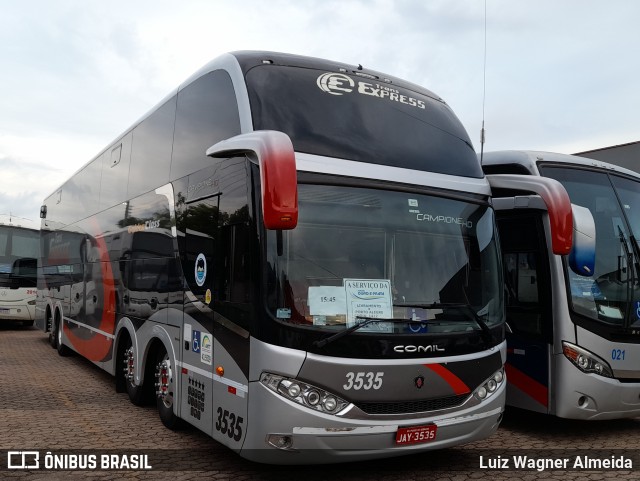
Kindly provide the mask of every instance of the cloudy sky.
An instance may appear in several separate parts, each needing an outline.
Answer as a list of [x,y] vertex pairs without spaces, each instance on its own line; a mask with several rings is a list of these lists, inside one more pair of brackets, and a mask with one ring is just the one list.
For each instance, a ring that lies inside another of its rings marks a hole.
[[204,63],[227,51],[248,49],[284,51],[361,65],[418,83],[442,96],[462,120],[479,152],[479,134],[484,113],[487,135],[485,151],[505,149],[533,149],[570,153],[640,140],[640,61],[640,2],[633,0],[598,1],[594,0],[486,0],[486,74],[485,65],[485,0],[201,0],[166,1],[162,0],[0,0],[0,213],[36,219],[42,199]]

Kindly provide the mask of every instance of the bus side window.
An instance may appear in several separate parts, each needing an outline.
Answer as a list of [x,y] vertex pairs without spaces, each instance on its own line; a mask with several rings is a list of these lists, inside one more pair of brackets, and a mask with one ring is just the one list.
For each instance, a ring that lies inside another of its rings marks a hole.
[[207,74],[181,90],[178,95],[175,128],[170,177],[174,180],[212,165],[212,159],[206,156],[206,150],[219,141],[235,136],[241,132],[239,111],[233,85],[228,73],[218,70]]
[[509,216],[503,214],[498,216],[498,224],[503,255],[503,261],[507,320],[513,331],[530,337],[550,339],[551,333],[550,286],[548,271],[546,264],[546,249],[542,243],[544,238],[541,220],[538,215],[532,214]]
[[216,284],[215,295],[219,300],[234,303],[247,303],[251,301],[250,276],[250,250],[252,232],[248,201],[247,186],[246,180],[248,176],[246,160],[243,156],[225,160],[220,179],[220,189],[222,193],[220,203],[220,215],[218,219],[219,239],[216,252]]
[[184,275],[190,289],[201,301],[206,303],[207,291],[213,289],[214,279],[217,275],[214,263],[214,258],[216,235],[216,224],[219,213],[219,204],[220,196],[213,196],[206,199],[189,204],[183,216],[184,221],[183,225],[185,236],[182,258],[182,263]]
[[136,126],[133,132],[127,191],[127,198],[132,198],[149,191],[168,182],[169,178],[176,106],[176,96],[174,96]]

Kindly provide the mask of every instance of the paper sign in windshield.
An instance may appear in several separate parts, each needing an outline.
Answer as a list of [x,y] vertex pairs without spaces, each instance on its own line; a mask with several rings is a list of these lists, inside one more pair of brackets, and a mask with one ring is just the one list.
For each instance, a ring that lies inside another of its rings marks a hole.
[[314,316],[333,316],[346,314],[346,296],[344,287],[326,286],[311,286],[308,290],[308,301],[310,314]]
[[[393,317],[391,286],[390,280],[345,279],[344,284],[347,300],[347,325],[350,326],[356,324],[356,318],[360,317],[371,318],[389,318]],[[379,324],[378,327],[386,329],[389,327]],[[375,329],[376,324],[372,324],[370,328]]]

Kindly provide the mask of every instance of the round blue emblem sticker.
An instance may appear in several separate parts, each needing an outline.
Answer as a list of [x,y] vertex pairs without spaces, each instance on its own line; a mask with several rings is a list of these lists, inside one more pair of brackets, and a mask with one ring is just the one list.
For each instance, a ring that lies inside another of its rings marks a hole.
[[200,287],[204,285],[206,279],[207,273],[207,265],[206,258],[204,254],[200,253],[196,258],[195,267],[195,278],[196,284]]

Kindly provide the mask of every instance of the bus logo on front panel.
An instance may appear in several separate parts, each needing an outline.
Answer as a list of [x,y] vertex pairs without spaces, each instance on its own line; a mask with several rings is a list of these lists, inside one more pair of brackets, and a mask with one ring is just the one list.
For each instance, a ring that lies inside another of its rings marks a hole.
[[318,87],[325,92],[334,95],[341,95],[352,92],[356,82],[347,75],[336,73],[325,73],[318,76],[317,83]]

